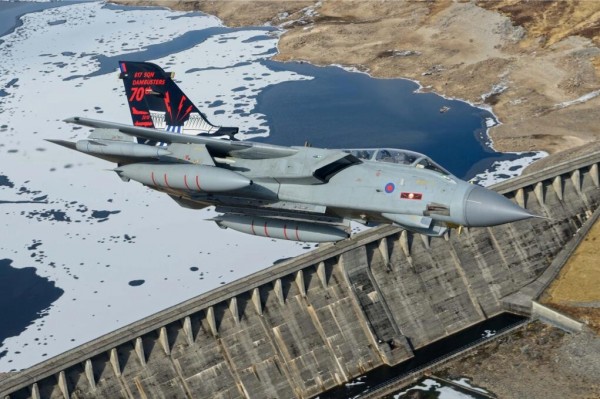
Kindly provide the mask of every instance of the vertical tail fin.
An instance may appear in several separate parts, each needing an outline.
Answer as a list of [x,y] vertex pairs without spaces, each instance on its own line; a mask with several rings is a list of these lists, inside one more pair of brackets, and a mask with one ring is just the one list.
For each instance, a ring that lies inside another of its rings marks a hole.
[[134,126],[140,126],[166,130],[172,132],[191,135],[218,136],[225,136],[230,139],[240,130],[236,127],[222,127],[211,124],[186,95],[182,91],[172,79],[174,74],[165,71],[157,65],[145,62],[118,61],[121,72],[119,76],[123,81]]

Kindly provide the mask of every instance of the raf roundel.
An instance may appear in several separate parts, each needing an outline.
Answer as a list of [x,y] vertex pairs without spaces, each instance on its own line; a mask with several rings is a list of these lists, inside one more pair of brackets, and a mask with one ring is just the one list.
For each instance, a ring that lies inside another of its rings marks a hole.
[[392,193],[394,191],[395,187],[395,185],[394,184],[390,182],[391,183],[387,183],[385,187],[385,192],[388,193]]

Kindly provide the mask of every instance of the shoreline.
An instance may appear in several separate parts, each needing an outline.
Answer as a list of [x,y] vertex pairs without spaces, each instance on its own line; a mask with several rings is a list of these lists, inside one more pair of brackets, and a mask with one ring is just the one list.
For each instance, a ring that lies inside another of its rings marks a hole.
[[[394,2],[380,2],[377,7],[368,7],[362,3],[348,0],[343,2],[287,2],[283,4],[261,1],[259,9],[253,11],[235,2],[212,3],[171,1],[163,3],[173,9],[195,9],[217,16],[228,26],[270,24],[286,30],[278,45],[279,54],[273,59],[278,61],[305,60],[314,65],[339,65],[352,66],[360,71],[367,70],[372,77],[410,79],[446,98],[459,99],[481,108],[489,106],[500,123],[489,131],[488,135],[498,151],[515,152],[544,151],[552,155],[597,141],[600,137],[600,118],[594,110],[600,103],[600,96],[565,108],[555,108],[556,104],[568,103],[600,88],[600,82],[596,76],[600,67],[600,50],[596,44],[600,36],[577,36],[575,32],[569,31],[548,45],[544,35],[554,33],[551,26],[531,27],[519,19],[520,11],[540,25],[540,16],[536,7],[524,5],[518,11],[502,5],[510,0],[502,0],[497,4],[471,4],[442,1],[433,4],[407,3],[397,8]],[[585,3],[583,17],[564,11],[568,16],[593,19],[600,4]],[[145,0],[114,0],[120,4],[144,4]],[[489,20],[489,26],[479,26],[471,22],[483,18]],[[288,8],[284,16],[279,11],[281,7]],[[393,54],[400,49],[405,51],[401,56]]]
[[[350,72],[356,72],[363,73],[374,79],[402,79],[410,81],[418,85],[414,93],[432,93],[447,100],[463,102],[471,106],[489,112],[492,116],[495,124],[491,126],[487,124],[482,130],[484,134],[484,138],[478,138],[483,146],[493,151],[516,155],[534,152],[540,156],[525,165],[521,173],[539,159],[549,157],[553,159],[553,155],[558,155],[571,152],[585,152],[588,143],[578,146],[573,146],[557,153],[553,153],[543,150],[520,150],[511,148],[507,149],[502,145],[496,145],[492,129],[504,125],[499,114],[495,111],[494,107],[484,102],[477,102],[440,91],[431,85],[425,85],[422,80],[405,76],[378,76],[369,68],[361,68],[362,65],[354,64],[335,63],[322,65],[315,63],[309,59],[293,59],[281,60],[277,58],[282,54],[281,45],[281,39],[292,30],[283,25],[290,25],[294,29],[294,20],[290,23],[284,23],[273,27],[280,31],[276,45],[277,53],[272,56],[271,60],[279,62],[293,61],[298,62],[306,62],[317,67],[335,66]],[[20,19],[24,15],[66,5],[82,3],[82,1],[65,1],[61,3],[5,3],[11,5],[15,4],[17,8],[33,7],[33,10],[23,11],[13,14],[14,23],[4,34],[0,35],[0,44],[2,41],[1,37],[8,35],[15,31],[22,23]],[[147,8],[162,8],[177,11],[181,3],[167,1],[165,5],[160,1],[147,4],[146,0],[113,0],[106,3],[119,6]],[[600,90],[595,90],[574,99],[565,101],[554,106],[557,111],[575,105],[583,104],[599,96],[589,96],[590,93],[596,93]],[[213,15],[221,21],[223,26],[230,26],[218,15]],[[597,149],[596,143],[592,142],[591,148]],[[254,24],[253,26],[264,26],[269,24]],[[488,174],[488,169],[480,174]],[[511,161],[503,161],[502,163]]]
[[[164,5],[173,10],[200,11],[216,16],[227,26],[271,25],[284,30],[279,40],[274,61],[304,61],[316,66],[339,65],[348,70],[366,71],[372,78],[399,78],[417,82],[423,92],[433,92],[447,99],[454,99],[491,112],[498,123],[486,131],[492,149],[507,153],[541,152],[552,162],[555,156],[578,149],[585,151],[600,140],[600,113],[595,111],[600,105],[600,96],[587,99],[585,95],[600,89],[600,36],[580,37],[567,34],[551,46],[546,44],[544,33],[519,21],[518,12],[510,9],[499,11],[500,5],[461,3],[442,1],[434,3],[405,3],[399,8],[394,1],[381,1],[375,8],[359,1],[347,0],[340,2],[293,1],[285,2],[260,1],[255,8],[236,2],[111,0],[120,5]],[[523,5],[531,19],[540,23],[536,7]],[[600,11],[600,5],[586,3],[582,7]],[[490,23],[483,26],[472,22],[485,18]],[[555,107],[562,103],[573,104],[567,107]],[[572,102],[585,97],[585,102]]]
[[[497,153],[519,156],[517,160],[507,160],[495,161],[486,169],[478,173],[468,181],[487,187],[491,186],[508,178],[521,175],[532,165],[540,160],[550,156],[547,152],[542,150],[526,151],[502,151],[497,149],[494,145],[493,139],[490,133],[490,129],[502,124],[498,117],[493,111],[492,107],[485,104],[476,104],[470,101],[460,98],[453,98],[432,90],[428,91],[419,80],[402,77],[380,77],[374,76],[367,70],[362,70],[354,66],[348,66],[340,64],[324,65],[316,65],[307,60],[293,60],[281,61],[274,58],[277,54],[271,57],[271,61],[283,63],[291,62],[306,63],[318,68],[336,67],[351,73],[361,73],[373,79],[390,80],[399,79],[409,81],[419,86],[413,93],[422,94],[433,94],[449,101],[456,101],[464,103],[470,106],[490,113],[492,117],[493,125],[488,125],[488,119],[485,120],[485,127],[481,128],[481,135],[477,135],[476,140],[485,148]],[[511,168],[519,167],[516,175]],[[285,33],[285,29],[280,29],[280,37]],[[508,177],[494,177],[495,174]],[[526,154],[532,154],[527,157]]]
[[[507,87],[496,92],[497,83],[489,82],[487,89],[478,91],[472,90],[463,90],[462,94],[452,90],[452,80],[448,78],[444,79],[436,70],[440,63],[421,73],[420,77],[414,76],[419,72],[418,68],[410,73],[405,73],[407,68],[398,68],[398,64],[384,69],[372,55],[367,64],[359,62],[353,63],[360,70],[367,70],[370,76],[378,78],[398,77],[416,82],[423,87],[422,91],[433,92],[447,99],[453,99],[465,102],[473,106],[490,111],[495,117],[498,124],[487,131],[493,149],[499,151],[513,153],[536,151],[542,151],[552,154],[576,147],[580,144],[584,145],[597,140],[599,135],[595,134],[593,138],[583,138],[579,135],[571,135],[572,130],[564,131],[551,134],[538,134],[534,131],[528,134],[520,135],[502,133],[516,128],[514,124],[527,125],[535,124],[535,119],[539,119],[565,108],[556,106],[556,104],[563,104],[588,106],[594,100],[594,96],[588,96],[589,90],[581,96],[575,96],[576,100],[572,100],[568,97],[562,101],[555,101],[554,105],[542,112],[528,113],[523,110],[513,118],[509,117],[493,98],[503,94]],[[282,41],[288,39],[289,44],[280,46],[283,51],[274,59],[293,59],[298,56],[295,41],[303,42],[309,35],[297,30],[283,36]],[[328,58],[314,53],[314,57],[302,57],[317,65],[321,65],[322,60]],[[313,29],[325,29],[315,20]],[[572,122],[576,126],[580,119],[576,118]],[[587,101],[576,101],[584,97]],[[520,119],[516,124],[514,119]],[[326,27],[331,29],[333,24]],[[407,59],[411,57],[407,56],[402,58]],[[446,71],[442,65],[441,70]],[[535,147],[534,143],[540,144]]]
[[[495,124],[489,127],[486,120],[486,125],[483,130],[487,139],[482,141],[483,145],[495,152],[510,153],[524,153],[528,151],[505,151],[494,148],[493,139],[490,133],[490,129],[494,127],[502,124],[499,117],[494,111],[492,107],[484,103],[476,103],[463,98],[448,95],[448,94],[434,90],[431,86],[424,86],[421,80],[403,76],[396,76],[384,77],[374,75],[369,69],[363,70],[356,65],[350,64],[335,63],[323,65],[314,63],[308,59],[291,59],[283,61],[275,58],[282,53],[280,48],[281,38],[290,31],[282,25],[272,26],[279,31],[276,47],[277,53],[273,55],[270,59],[277,62],[290,62],[309,63],[316,67],[338,67],[348,72],[355,73],[362,73],[374,79],[403,79],[415,83],[418,87],[413,93],[432,93],[446,100],[463,102],[473,107],[489,112],[492,116]],[[109,0],[108,3],[126,6],[151,7],[163,7],[170,10],[177,11],[179,7],[172,7],[166,4],[162,5],[148,5],[146,0]],[[234,27],[229,25],[220,16],[212,14],[220,20],[224,26]],[[545,151],[535,151],[543,153],[548,155]],[[264,24],[255,26],[266,26]],[[155,3],[163,3],[159,1]]]
[[[12,26],[3,32],[0,30],[0,44],[3,43],[2,37],[12,34],[13,32],[23,24],[21,18],[25,15],[46,10],[80,3],[84,1],[70,0],[65,0],[59,3],[55,2],[4,2],[0,1],[0,9],[4,14],[1,19],[13,19]],[[22,10],[26,8],[26,12]]]
[[[400,79],[412,82],[418,86],[412,93],[425,94],[429,93],[449,101],[458,101],[491,114],[493,125],[489,124],[487,118],[480,129],[474,132],[475,138],[483,148],[490,151],[518,157],[514,160],[501,160],[492,162],[489,166],[474,176],[470,180],[484,186],[489,186],[497,183],[505,179],[523,174],[528,166],[549,155],[547,151],[539,150],[531,150],[503,149],[495,145],[492,129],[503,124],[492,106],[483,102],[477,102],[440,91],[431,85],[425,85],[421,79],[404,76],[378,76],[369,68],[359,64],[336,63],[326,64],[316,63],[308,58],[295,58],[281,59],[282,51],[282,38],[291,32],[295,24],[294,20],[289,22],[276,25],[268,23],[247,25],[251,26],[271,26],[278,31],[276,48],[277,53],[271,56],[270,60],[284,63],[289,62],[308,63],[317,68],[336,67],[351,73],[358,72],[366,75],[373,79]],[[192,11],[189,6],[195,3],[154,2],[150,3],[144,0],[112,0],[111,3],[123,6],[150,7],[162,6],[170,10],[185,11]],[[239,27],[239,24],[230,24],[219,15],[203,9],[193,8],[193,11],[199,11],[217,17],[225,27]],[[305,10],[311,6],[300,9],[306,14]]]

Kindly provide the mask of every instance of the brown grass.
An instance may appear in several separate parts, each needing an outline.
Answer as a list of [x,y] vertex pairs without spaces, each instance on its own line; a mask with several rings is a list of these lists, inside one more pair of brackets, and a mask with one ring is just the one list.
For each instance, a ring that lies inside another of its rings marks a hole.
[[576,250],[562,270],[557,278],[544,294],[542,298],[543,303],[584,322],[600,334],[600,222],[596,222],[584,240]]
[[549,289],[547,293],[548,300],[557,303],[582,302],[600,302],[600,223],[596,222],[587,236],[576,250],[562,270],[556,280]]
[[576,35],[592,39],[596,44],[600,44],[600,1],[532,1],[510,0],[486,1],[476,3],[481,7],[498,11],[511,18],[514,24],[525,27],[530,37],[539,41],[546,46],[550,46],[569,36]]

